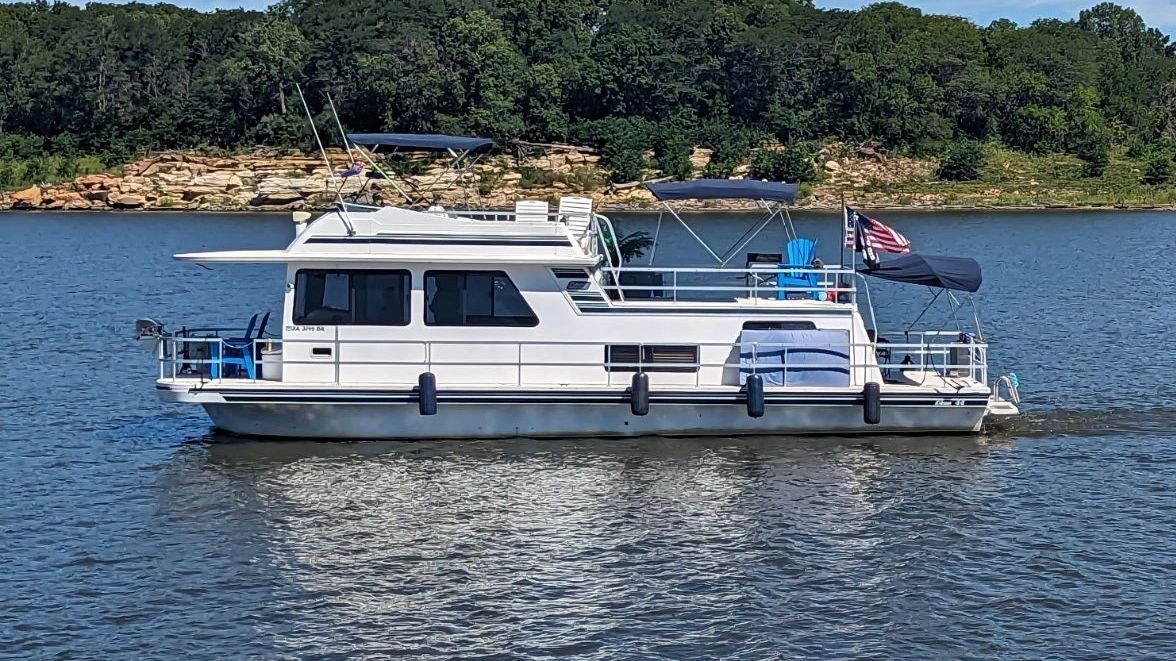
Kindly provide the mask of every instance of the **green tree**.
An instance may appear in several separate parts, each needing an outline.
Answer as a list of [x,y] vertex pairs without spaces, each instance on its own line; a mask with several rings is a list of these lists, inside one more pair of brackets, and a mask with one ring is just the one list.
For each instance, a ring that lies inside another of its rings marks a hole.
[[815,153],[813,146],[807,143],[795,143],[785,146],[779,150],[761,150],[753,157],[749,174],[752,178],[765,180],[798,183],[813,181],[817,177],[814,163]]
[[284,115],[287,111],[287,94],[300,74],[309,54],[310,46],[299,30],[284,17],[277,14],[271,14],[251,24],[241,33],[239,58],[242,71],[251,87],[263,90],[269,90],[277,104],[278,111]]
[[985,145],[980,141],[961,139],[953,142],[949,145],[942,158],[936,175],[941,179],[953,181],[971,181],[979,179],[986,157]]
[[645,152],[651,144],[653,129],[649,123],[640,119],[621,119],[607,118],[583,125],[580,129],[580,135],[587,142],[599,148],[602,163],[611,170],[611,178],[613,182],[620,183],[635,181],[642,179],[647,163]]
[[1036,154],[1045,154],[1063,151],[1069,127],[1065,113],[1060,108],[1029,105],[1017,109],[1014,113],[1010,130],[1004,139],[1012,146]]
[[1071,103],[1071,123],[1068,140],[1071,149],[1084,163],[1083,176],[1090,177],[1101,176],[1109,163],[1110,153],[1111,133],[1103,116],[1097,107],[1097,93],[1094,89],[1085,87],[1077,90]]
[[[1176,138],[1176,47],[1131,9],[1104,2],[1081,12],[1077,20],[1042,19],[1022,26],[1003,19],[984,27],[887,1],[853,11],[819,9],[807,0],[481,0],[470,2],[344,0],[283,0],[268,12],[237,10],[201,12],[163,4],[0,3],[0,135],[39,136],[73,155],[127,160],[144,149],[207,146],[237,148],[256,143],[308,144],[289,99],[294,83],[302,84],[313,114],[322,115],[328,94],[336,101],[343,124],[353,131],[451,132],[543,141],[581,140],[600,147],[616,179],[639,178],[648,164],[675,177],[693,176],[688,150],[697,144],[714,150],[706,174],[729,177],[761,142],[868,141],[910,153],[942,153],[954,139],[994,141],[1032,153],[1070,152],[1082,157],[1088,176],[1100,173],[1115,142],[1143,155],[1165,136]],[[69,163],[8,166],[7,179],[33,171],[68,173]]]
[[524,126],[519,106],[524,84],[527,79],[525,60],[514,45],[507,39],[501,22],[482,10],[476,9],[460,17],[450,20],[444,28],[442,52],[460,84],[459,104],[454,113],[439,117],[440,127],[457,132],[468,132],[499,138],[517,137],[523,134]]
[[1153,186],[1166,184],[1171,180],[1173,172],[1173,157],[1170,152],[1163,150],[1155,150],[1148,158],[1141,179],[1142,183]]

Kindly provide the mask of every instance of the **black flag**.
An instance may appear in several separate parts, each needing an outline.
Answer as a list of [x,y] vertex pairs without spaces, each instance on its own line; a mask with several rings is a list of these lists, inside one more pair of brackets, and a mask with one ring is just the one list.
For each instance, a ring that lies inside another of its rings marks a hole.
[[871,269],[876,268],[879,264],[877,256],[871,244],[868,231],[863,226],[857,212],[847,207],[846,212],[854,229],[855,252],[862,252],[864,264]]

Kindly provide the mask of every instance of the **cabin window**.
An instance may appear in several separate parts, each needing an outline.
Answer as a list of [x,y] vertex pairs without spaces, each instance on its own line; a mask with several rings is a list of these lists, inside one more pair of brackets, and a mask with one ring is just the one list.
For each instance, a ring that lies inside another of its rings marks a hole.
[[411,276],[407,270],[299,270],[296,275],[293,323],[297,325],[344,325],[403,326],[409,323]]
[[650,372],[697,372],[699,368],[699,347],[695,345],[605,345],[605,370],[611,372],[638,372],[637,363],[641,363],[641,371]]
[[426,271],[425,276],[425,293],[426,299],[425,324],[435,326],[483,326],[526,327],[538,325],[538,319],[510,278],[503,271]]

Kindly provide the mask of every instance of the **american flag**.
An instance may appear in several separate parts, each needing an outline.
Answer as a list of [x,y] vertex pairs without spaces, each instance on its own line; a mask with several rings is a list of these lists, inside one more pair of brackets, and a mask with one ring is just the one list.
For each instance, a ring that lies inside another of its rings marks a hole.
[[[851,208],[845,207],[845,247],[864,253],[866,249],[899,254],[905,254],[910,252],[910,241],[904,236],[892,228]],[[857,235],[860,231],[862,240],[859,244]]]

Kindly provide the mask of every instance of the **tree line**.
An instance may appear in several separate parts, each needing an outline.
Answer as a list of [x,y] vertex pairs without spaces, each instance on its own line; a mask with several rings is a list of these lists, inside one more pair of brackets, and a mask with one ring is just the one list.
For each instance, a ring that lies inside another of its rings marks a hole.
[[[441,132],[546,142],[567,141],[597,146],[619,180],[639,173],[650,150],[657,168],[677,176],[688,174],[690,148],[698,143],[714,150],[709,174],[724,175],[765,140],[800,146],[830,139],[861,141],[914,154],[946,154],[966,178],[972,144],[996,141],[1027,153],[1076,153],[1097,177],[1112,147],[1171,153],[1176,135],[1176,47],[1131,10],[1106,2],[1081,12],[1077,20],[1042,19],[1025,26],[1001,19],[985,26],[888,2],[853,11],[816,9],[806,0],[285,0],[266,11],[200,12],[168,5],[32,3],[0,5],[0,160],[23,163],[21,174],[76,167],[84,154],[112,165],[149,149],[267,145],[310,148],[305,116],[294,86],[300,84],[323,135],[339,140],[325,101],[329,94],[349,130]],[[759,168],[789,173],[798,160],[793,154]],[[18,174],[0,167],[0,185]]]

